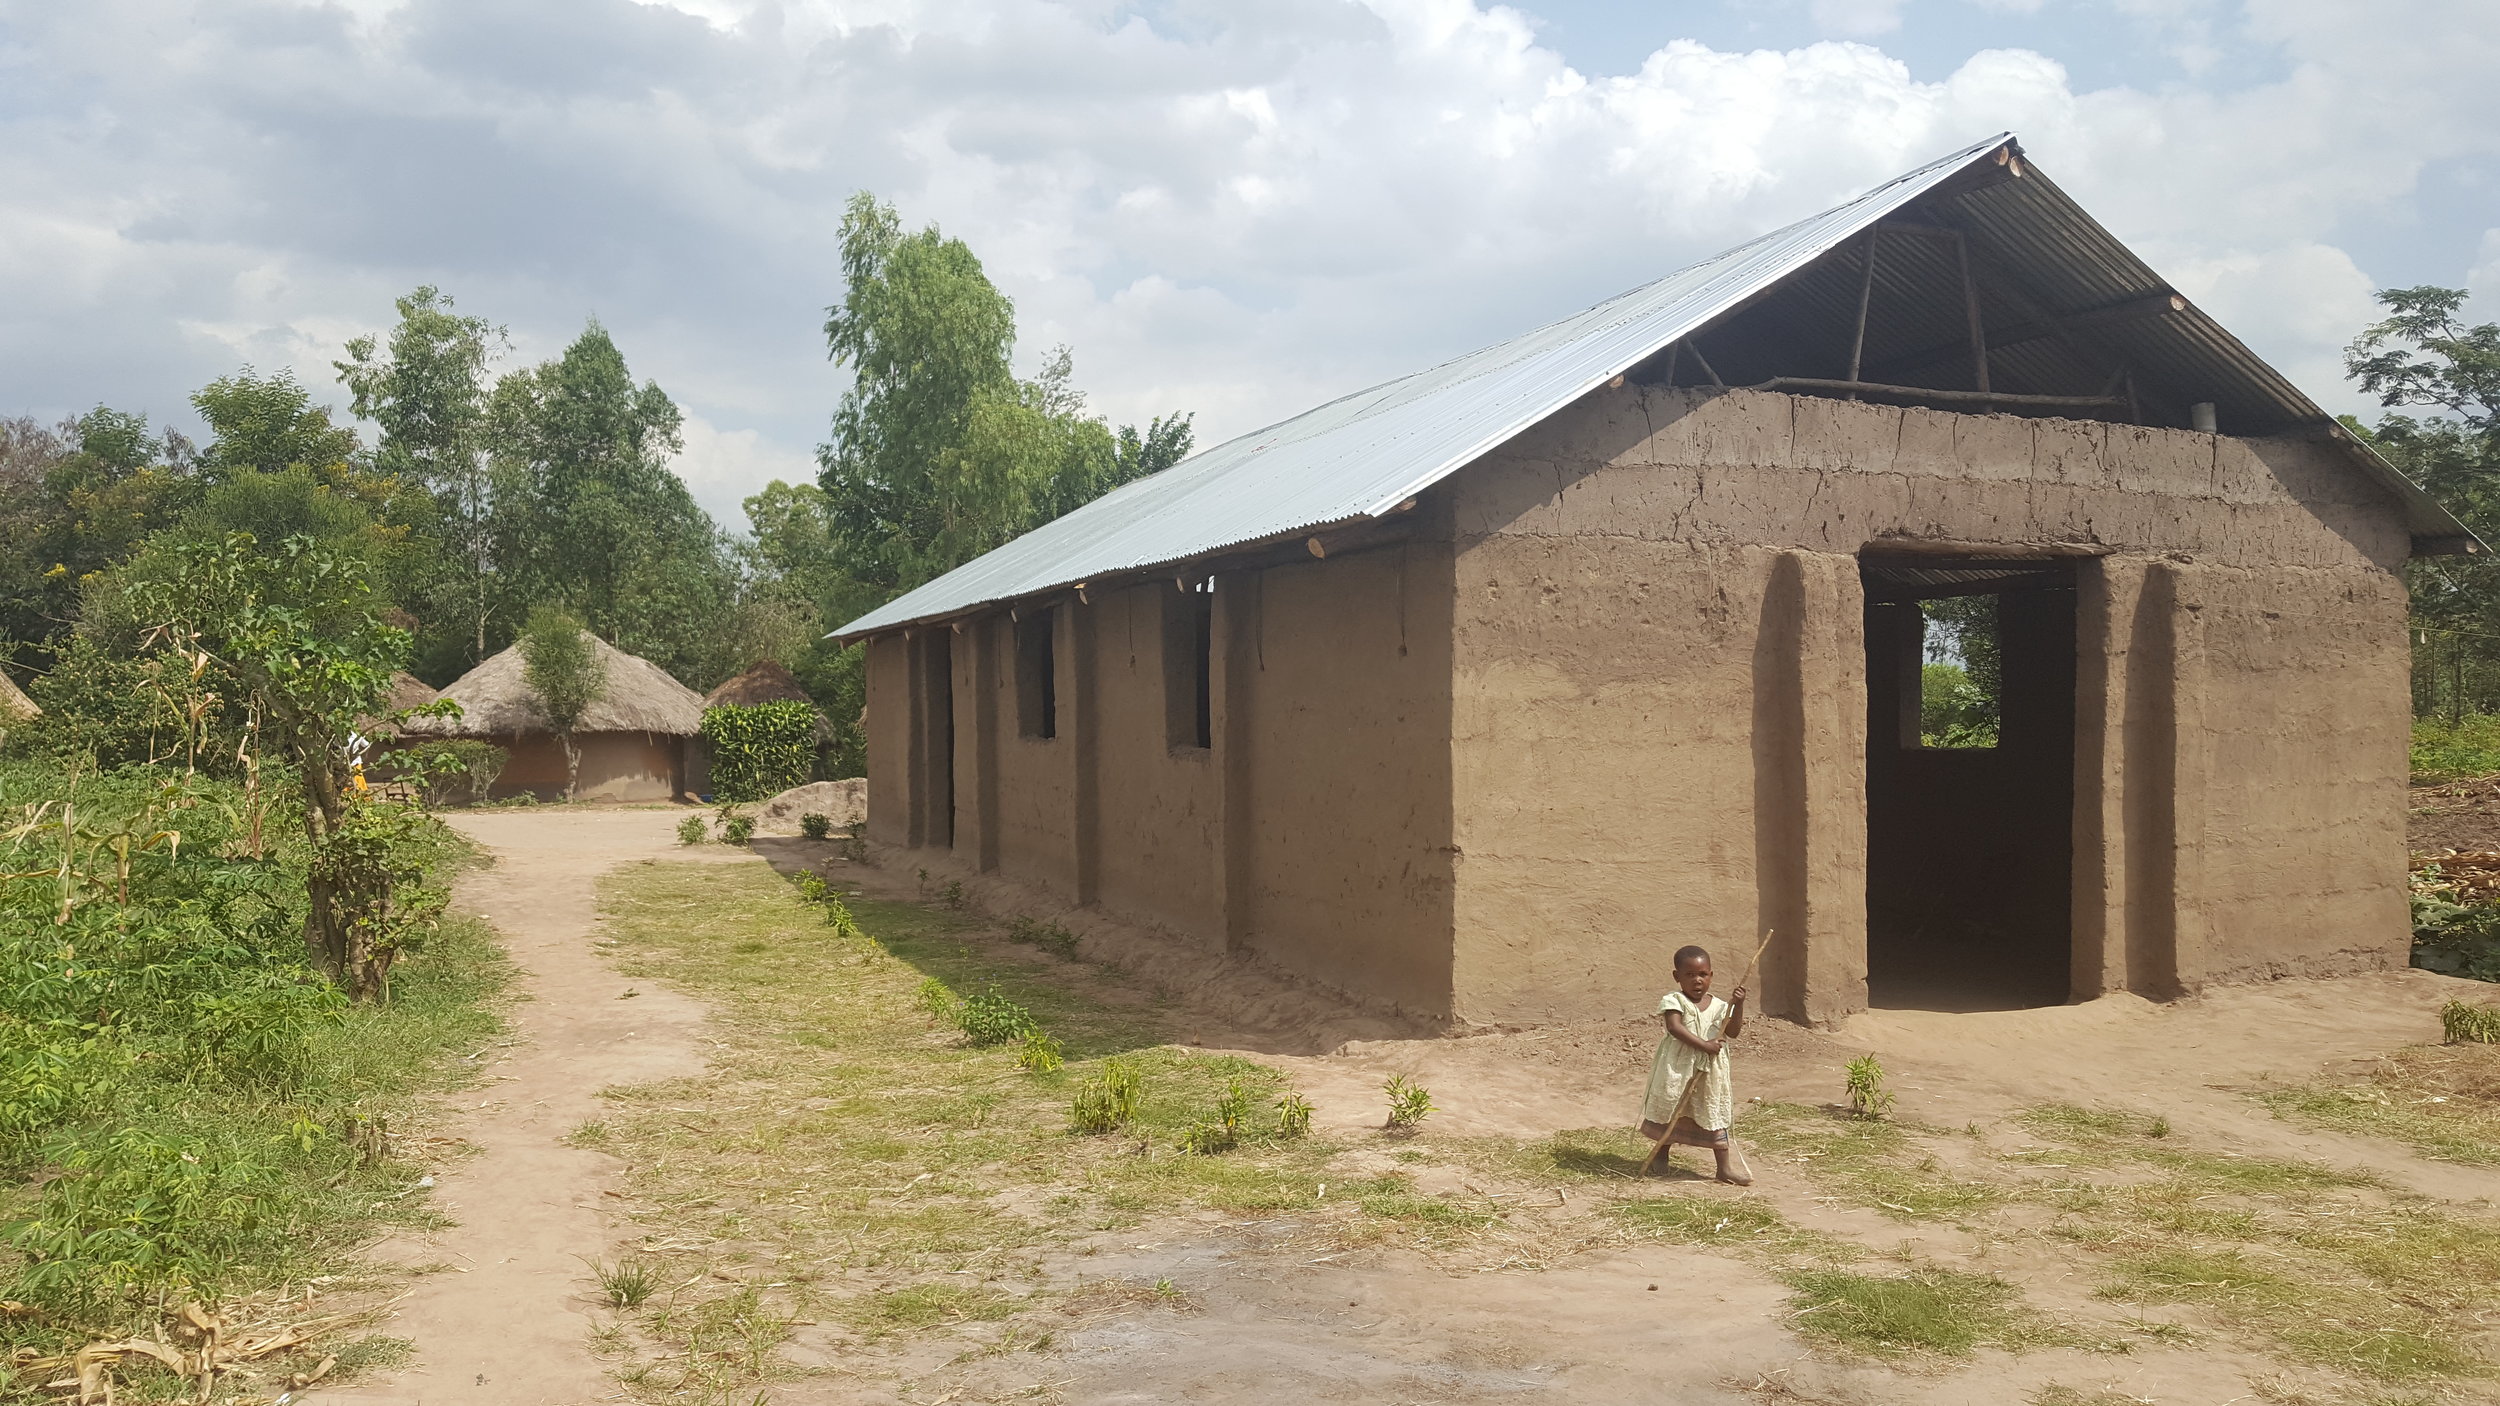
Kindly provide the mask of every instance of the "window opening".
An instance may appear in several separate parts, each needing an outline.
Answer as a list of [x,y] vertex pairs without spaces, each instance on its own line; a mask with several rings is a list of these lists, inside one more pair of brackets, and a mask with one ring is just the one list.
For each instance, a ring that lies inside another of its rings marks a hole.
[[1998,746],[2003,675],[1998,594],[1980,594],[1917,602],[1924,634],[1917,744],[1929,748],[1993,748]]
[[1048,740],[1056,737],[1055,607],[1025,611],[1016,622],[1017,702],[1020,734],[1024,737]]
[[1165,598],[1163,667],[1167,722],[1167,743],[1171,748],[1210,749],[1212,744],[1211,668],[1213,581],[1207,580]]

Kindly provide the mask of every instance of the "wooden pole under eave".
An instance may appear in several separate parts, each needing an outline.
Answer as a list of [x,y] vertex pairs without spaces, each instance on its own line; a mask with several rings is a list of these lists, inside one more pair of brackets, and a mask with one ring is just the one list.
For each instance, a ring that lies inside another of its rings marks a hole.
[[1969,254],[1968,237],[1965,233],[1954,241],[1965,298],[1970,348],[1977,390],[1984,392],[1991,390],[1989,360],[1982,313]]
[[[1868,228],[1861,260],[1862,266],[1852,346],[1849,359],[1847,381],[1856,382],[1860,377],[1871,299],[1877,243],[1881,230],[1881,224]],[[1859,397],[1853,390],[1847,398],[1854,401]]]

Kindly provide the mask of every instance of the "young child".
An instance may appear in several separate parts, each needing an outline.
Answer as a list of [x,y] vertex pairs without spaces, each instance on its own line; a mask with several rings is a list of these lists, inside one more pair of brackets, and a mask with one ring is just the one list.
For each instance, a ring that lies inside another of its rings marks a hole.
[[1659,1153],[1676,1143],[1712,1148],[1718,1181],[1748,1186],[1751,1179],[1732,1170],[1729,1131],[1733,1116],[1733,1090],[1725,1042],[1742,1032],[1746,991],[1740,986],[1727,1001],[1711,995],[1712,970],[1710,954],[1700,946],[1687,946],[1675,953],[1674,968],[1678,989],[1662,998],[1660,1007],[1667,1033],[1658,1046],[1643,1105],[1641,1131],[1645,1137],[1663,1141]]

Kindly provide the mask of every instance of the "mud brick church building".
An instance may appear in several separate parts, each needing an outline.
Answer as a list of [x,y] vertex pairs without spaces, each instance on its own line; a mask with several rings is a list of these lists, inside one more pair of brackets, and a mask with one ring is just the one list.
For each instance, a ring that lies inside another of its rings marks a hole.
[[[1089,909],[1214,953],[1244,954],[1370,1001],[1471,1025],[1619,1015],[1652,1007],[1683,942],[1740,952],[1776,928],[1756,989],[1766,1011],[1826,1023],[1877,1000],[2044,1005],[2124,989],[2162,998],[2224,980],[2405,962],[2406,561],[2479,548],[2462,527],[2097,225],[2003,136],[1954,154],[1844,205],[1533,332],[1233,440],[1050,523],[842,628],[869,645],[871,840],[913,866],[1015,882],[1037,904]],[[1924,746],[1918,718],[1928,601],[1984,595],[2002,672],[1994,746]]]

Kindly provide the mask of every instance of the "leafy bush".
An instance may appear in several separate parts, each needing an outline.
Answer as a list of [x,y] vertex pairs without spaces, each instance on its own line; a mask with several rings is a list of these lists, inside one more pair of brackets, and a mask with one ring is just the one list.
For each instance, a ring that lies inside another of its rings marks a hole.
[[824,901],[828,924],[839,938],[858,938],[864,936],[853,915],[845,904],[839,898],[829,894]]
[[2413,723],[2409,758],[2412,775],[2418,780],[2449,780],[2500,773],[2500,715],[2467,714],[2453,726],[2443,719],[2424,719]]
[[1974,681],[1962,665],[1947,663],[1932,663],[1922,666],[1920,724],[1922,746],[1940,748],[1983,748],[1996,746],[1998,736],[1998,710],[1996,700]]
[[1309,1101],[1297,1093],[1288,1093],[1275,1100],[1274,1104],[1278,1117],[1278,1136],[1289,1139],[1303,1137],[1308,1134],[1314,1109]]
[[2452,999],[2443,1005],[2440,1012],[2445,1040],[2449,1043],[2500,1043],[2500,1006],[2472,1004]]
[[941,980],[931,976],[922,982],[915,997],[915,1006],[933,1020],[954,1023],[959,997]]
[[1063,1065],[1063,1050],[1059,1041],[1037,1028],[1025,1033],[1016,1061],[1019,1068],[1027,1072],[1040,1074],[1057,1072]]
[[1020,915],[1010,922],[1008,933],[1010,941],[1039,947],[1063,958],[1074,959],[1080,939],[1078,935],[1059,925]]
[[807,781],[813,765],[818,722],[816,711],[805,703],[787,701],[756,705],[723,705],[706,708],[700,729],[712,748],[711,769],[715,794],[727,802],[762,801]]
[[1079,1088],[1071,1103],[1071,1125],[1079,1133],[1097,1135],[1110,1133],[1129,1123],[1136,1115],[1142,1096],[1142,1082],[1134,1065],[1124,1059],[1105,1059],[1092,1078]]
[[2409,898],[2414,935],[2410,965],[2444,974],[2500,982],[2500,904],[2464,904],[2459,889],[2432,864],[2412,875]]
[[679,844],[689,846],[705,843],[709,837],[709,826],[703,817],[696,815],[689,815],[681,819],[675,830]]
[[729,818],[721,825],[721,842],[730,845],[746,845],[752,840],[755,822],[752,817],[740,815]]
[[1238,1076],[1228,1081],[1225,1092],[1217,1103],[1213,1118],[1194,1123],[1184,1134],[1180,1142],[1181,1150],[1197,1155],[1214,1155],[1231,1150],[1239,1144],[1253,1105],[1252,1097]]
[[830,838],[832,825],[830,816],[815,811],[801,815],[800,826],[803,837],[812,841],[825,841]]
[[1000,995],[994,986],[983,993],[962,999],[953,1009],[953,1018],[972,1045],[985,1047],[1019,1041],[1040,1029],[1028,1010]]
[[1436,1110],[1428,1090],[1404,1074],[1395,1074],[1384,1084],[1383,1090],[1388,1102],[1388,1126],[1392,1128],[1414,1128]]

